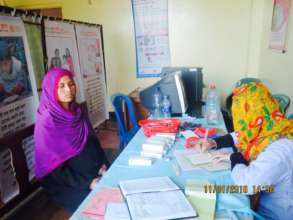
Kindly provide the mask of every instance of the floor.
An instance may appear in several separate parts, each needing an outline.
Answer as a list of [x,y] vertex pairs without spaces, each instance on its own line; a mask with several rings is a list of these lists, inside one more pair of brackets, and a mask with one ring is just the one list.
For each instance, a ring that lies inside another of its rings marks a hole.
[[[65,210],[56,206],[49,201],[44,191],[40,188],[33,197],[33,198],[26,203],[17,210],[10,216],[5,218],[5,220],[67,220],[71,215]],[[107,121],[107,123],[100,126],[97,130],[97,134],[99,138],[101,144],[110,162],[112,162],[117,157],[118,151],[119,137],[118,139],[116,123],[112,121]]]

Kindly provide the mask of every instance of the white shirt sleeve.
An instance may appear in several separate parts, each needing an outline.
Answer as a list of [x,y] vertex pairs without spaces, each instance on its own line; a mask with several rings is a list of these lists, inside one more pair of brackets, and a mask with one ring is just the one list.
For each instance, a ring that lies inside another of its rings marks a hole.
[[231,132],[230,134],[233,140],[235,146],[238,142],[238,137],[237,137],[235,132]]
[[293,158],[290,162],[288,159],[287,151],[292,151],[292,144],[288,150],[287,145],[288,140],[284,139],[279,140],[274,142],[267,147],[264,152],[259,155],[255,161],[253,161],[247,166],[243,164],[237,164],[233,169],[231,174],[235,184],[238,185],[247,186],[249,191],[249,195],[253,193],[253,186],[257,187],[258,186],[263,187],[272,185],[276,185],[286,174],[290,168],[288,166],[292,164]]

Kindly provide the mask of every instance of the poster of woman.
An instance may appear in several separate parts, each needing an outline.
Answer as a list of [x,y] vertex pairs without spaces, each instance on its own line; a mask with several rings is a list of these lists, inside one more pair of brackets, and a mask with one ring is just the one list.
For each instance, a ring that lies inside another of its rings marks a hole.
[[35,120],[35,114],[38,103],[38,98],[35,78],[34,74],[24,26],[22,20],[14,17],[0,16],[0,138],[11,134],[28,126],[33,124]]
[[45,27],[45,33],[46,49],[48,60],[48,69],[59,67],[70,70],[75,77],[75,81],[77,82],[77,101],[80,103],[85,101],[84,94],[84,88],[80,71],[79,60],[76,41],[75,34],[74,25],[69,23],[58,21],[50,21],[46,20],[44,23]]

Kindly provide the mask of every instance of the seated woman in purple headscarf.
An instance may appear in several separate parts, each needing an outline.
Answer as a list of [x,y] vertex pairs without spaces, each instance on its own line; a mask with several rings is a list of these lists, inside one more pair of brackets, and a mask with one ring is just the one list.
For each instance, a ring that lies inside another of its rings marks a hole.
[[42,93],[38,110],[34,133],[35,141],[35,173],[37,177],[53,202],[73,213],[76,209],[105,172],[109,164],[91,125],[87,117],[75,101],[76,90],[76,86],[73,79],[72,73],[67,70],[61,69],[52,69],[46,75],[43,81],[42,88]]

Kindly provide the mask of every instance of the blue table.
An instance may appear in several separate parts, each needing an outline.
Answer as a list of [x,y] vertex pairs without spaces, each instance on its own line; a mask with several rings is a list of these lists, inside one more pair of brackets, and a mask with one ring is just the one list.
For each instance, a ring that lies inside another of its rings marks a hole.
[[[152,166],[148,167],[128,167],[128,159],[130,155],[140,155],[141,147],[145,140],[145,137],[141,128],[139,131],[115,161],[94,189],[82,203],[74,214],[69,218],[72,220],[84,220],[89,219],[81,214],[85,206],[91,199],[91,198],[100,188],[105,186],[118,187],[119,181],[123,180],[139,178],[162,176],[169,176],[181,189],[185,188],[186,179],[195,178],[208,180],[213,183],[221,185],[225,184],[229,186],[233,184],[229,171],[210,172],[203,170],[195,170],[186,172],[182,172],[178,177],[176,174],[173,163],[177,163],[173,153],[174,149],[183,149],[184,143],[184,138],[177,138],[175,144],[168,154],[171,158],[171,161],[161,160],[156,160]],[[235,194],[224,193],[220,194],[217,194],[216,218],[229,217],[225,219],[253,219],[251,214],[249,198],[243,194]]]

